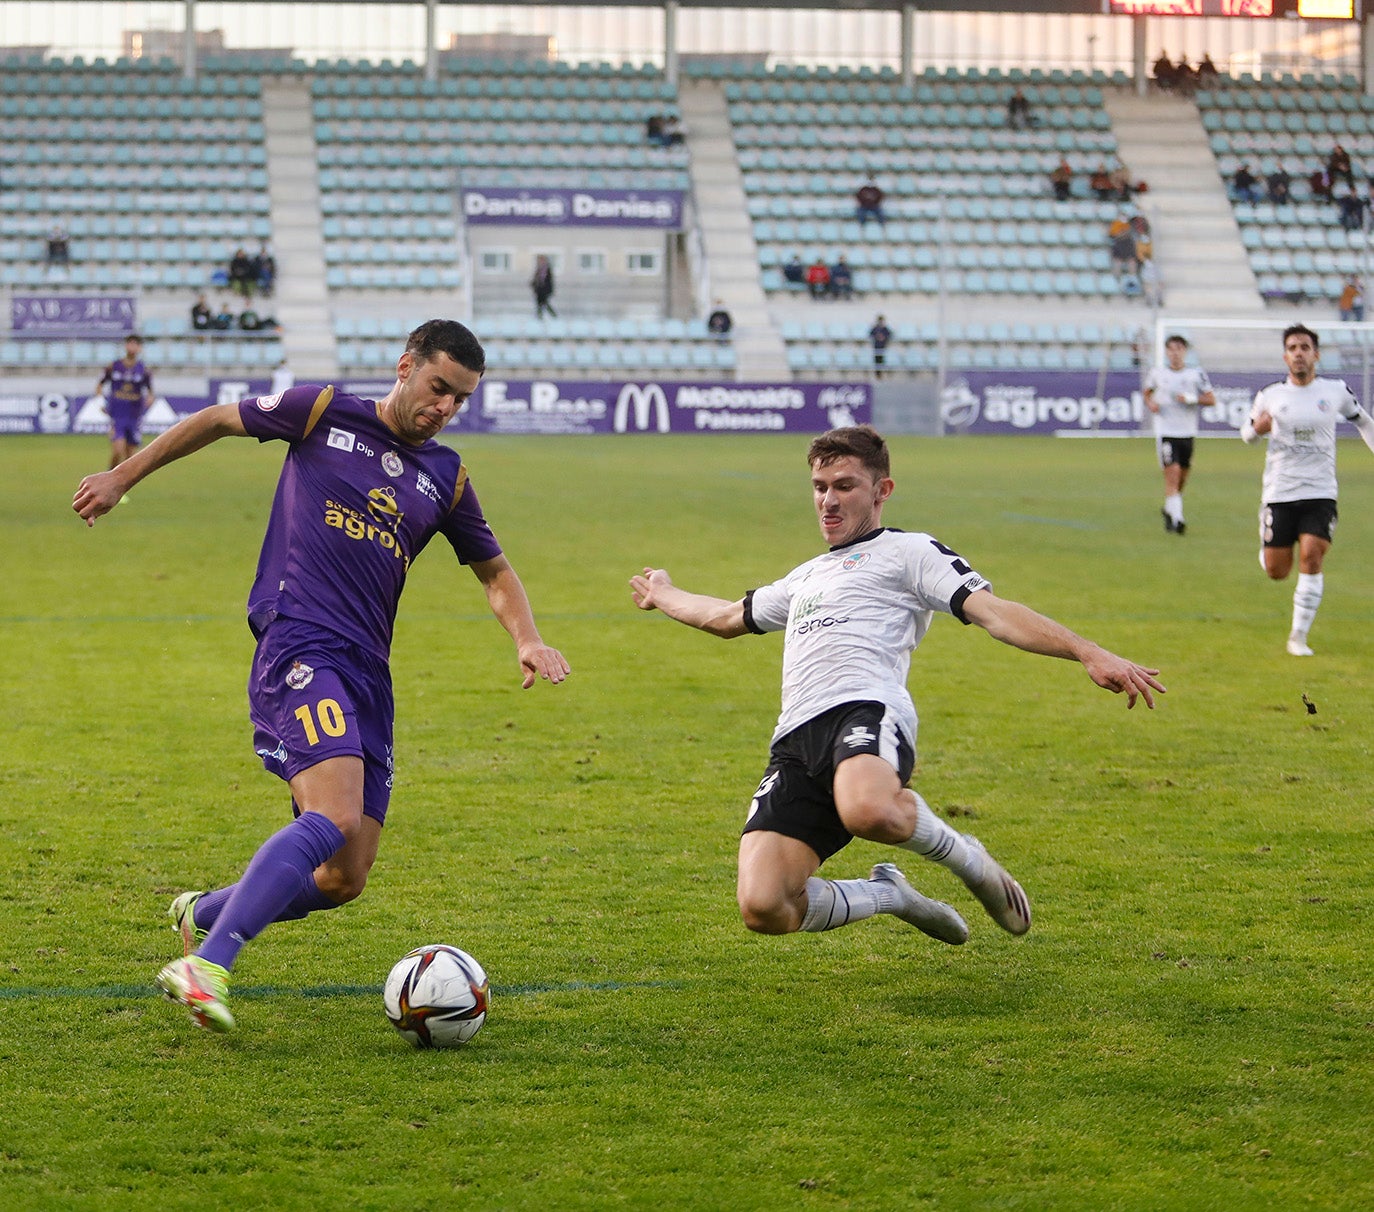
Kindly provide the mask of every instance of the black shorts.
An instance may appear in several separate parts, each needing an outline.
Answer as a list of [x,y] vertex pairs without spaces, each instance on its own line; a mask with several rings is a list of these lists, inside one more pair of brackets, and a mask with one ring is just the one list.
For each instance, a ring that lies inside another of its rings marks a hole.
[[1191,437],[1159,437],[1158,442],[1159,459],[1162,468],[1175,465],[1187,470],[1191,467],[1195,439]]
[[1259,514],[1260,534],[1264,547],[1289,548],[1298,542],[1299,535],[1308,533],[1331,543],[1338,516],[1336,500],[1331,499],[1310,499],[1295,501],[1262,504]]
[[912,744],[899,731],[892,711],[882,702],[862,701],[842,704],[826,711],[777,740],[771,748],[769,766],[753,798],[743,832],[768,831],[794,838],[808,844],[823,862],[853,840],[836,810],[832,792],[834,772],[841,761],[857,754],[872,753],[889,762],[904,787],[911,776],[915,757]]

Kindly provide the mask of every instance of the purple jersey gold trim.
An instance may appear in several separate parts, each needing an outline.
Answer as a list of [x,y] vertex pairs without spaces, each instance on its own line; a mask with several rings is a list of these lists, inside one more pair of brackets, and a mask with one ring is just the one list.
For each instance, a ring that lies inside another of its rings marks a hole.
[[289,443],[249,600],[249,620],[257,635],[278,615],[309,622],[340,635],[385,660],[388,656],[397,605],[410,564],[436,534],[443,534],[462,563],[482,562],[502,554],[457,452],[433,439],[415,447],[400,440],[377,415],[375,403],[326,387],[306,384],[272,396],[245,399],[238,407],[246,432],[262,441],[278,439]]

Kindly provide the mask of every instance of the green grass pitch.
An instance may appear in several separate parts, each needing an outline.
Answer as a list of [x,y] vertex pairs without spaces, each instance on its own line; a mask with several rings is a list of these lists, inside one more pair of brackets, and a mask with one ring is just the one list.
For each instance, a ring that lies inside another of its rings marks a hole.
[[[163,912],[175,892],[234,879],[260,840],[287,819],[287,796],[252,756],[244,690],[252,643],[242,614],[281,451],[228,441],[157,474],[89,532],[68,508],[77,480],[106,458],[103,440],[7,437],[0,442],[0,690],[0,1207],[18,1209],[391,1208],[602,1209],[1359,1209],[1374,1206],[1374,945],[1370,762],[1374,725],[1374,461],[1358,442],[1342,445],[1342,517],[1309,661],[1284,654],[1292,584],[1270,585],[1256,565],[1260,451],[1222,440],[1199,443],[1184,538],[1163,533],[1160,478],[1149,443],[897,438],[889,525],[933,532],[1010,595],[1161,671],[1169,692],[1153,714],[1094,688],[1077,666],[1024,655],[941,618],[912,663],[921,725],[916,785],[936,807],[982,837],[1028,889],[1037,924],[1023,941],[1002,934],[949,874],[906,858],[918,886],[961,907],[974,932],[965,948],[944,948],[888,917],[822,936],[753,937],[739,924],[732,894],[737,830],[764,762],[778,695],[780,636],[722,642],[633,609],[625,582],[645,564],[666,566],[686,587],[734,598],[819,550],[801,436],[472,440],[464,449],[488,514],[528,588],[546,637],[573,662],[569,683],[521,693],[510,645],[442,541],[416,564],[401,611],[395,654],[398,780],[380,859],[365,897],[340,912],[271,928],[244,952],[235,981],[236,1034],[201,1034],[150,983],[177,943]],[[471,950],[491,973],[494,1011],[474,1044],[453,1054],[414,1053],[387,1025],[379,1004],[384,973],[410,947],[439,940]],[[823,868],[834,877],[858,876],[890,851],[858,841]]]

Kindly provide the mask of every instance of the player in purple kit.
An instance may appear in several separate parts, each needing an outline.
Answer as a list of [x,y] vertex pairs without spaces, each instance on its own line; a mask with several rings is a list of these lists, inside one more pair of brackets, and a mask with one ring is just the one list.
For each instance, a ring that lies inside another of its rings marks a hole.
[[[104,396],[111,423],[111,438],[112,448],[110,465],[112,469],[126,460],[138,449],[141,439],[140,427],[142,417],[153,398],[151,374],[141,359],[142,341],[139,335],[131,333],[125,339],[125,355],[107,366],[96,386],[95,394]],[[108,392],[103,390],[106,384],[111,385]]]
[[162,968],[157,983],[203,1027],[225,1032],[235,1025],[226,1001],[228,974],[241,946],[269,924],[336,907],[360,895],[376,856],[392,782],[392,703],[388,657],[396,609],[410,564],[435,534],[442,534],[483,586],[490,608],[515,643],[526,689],[541,677],[557,685],[570,673],[565,658],[540,638],[524,588],[489,528],[458,452],[433,440],[477,386],[485,367],[483,348],[469,329],[453,321],[431,320],[410,334],[392,390],[378,403],[314,385],[206,409],[185,419],[117,468],[82,479],[73,507],[89,526],[115,506],[130,487],[158,468],[228,435],[289,442],[248,606],[250,625],[258,642],[248,687],[255,746],[266,768],[289,783],[295,818],[261,846],[237,883],[214,891],[182,893],[170,908],[188,954]]

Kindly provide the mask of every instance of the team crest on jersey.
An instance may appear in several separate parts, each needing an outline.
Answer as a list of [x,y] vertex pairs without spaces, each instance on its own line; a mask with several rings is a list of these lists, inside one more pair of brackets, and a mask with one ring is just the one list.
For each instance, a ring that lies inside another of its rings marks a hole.
[[283,393],[277,393],[269,396],[259,397],[256,402],[256,405],[259,410],[265,412],[269,412],[277,408],[281,401]]
[[869,553],[858,553],[847,557],[842,561],[841,568],[846,571],[851,571],[861,567],[869,561]]
[[309,685],[313,678],[314,672],[313,668],[299,661],[294,661],[285,679],[286,686],[294,690],[300,690]]
[[398,477],[403,474],[404,466],[400,456],[394,451],[387,451],[382,455],[381,462],[382,467],[388,476]]

